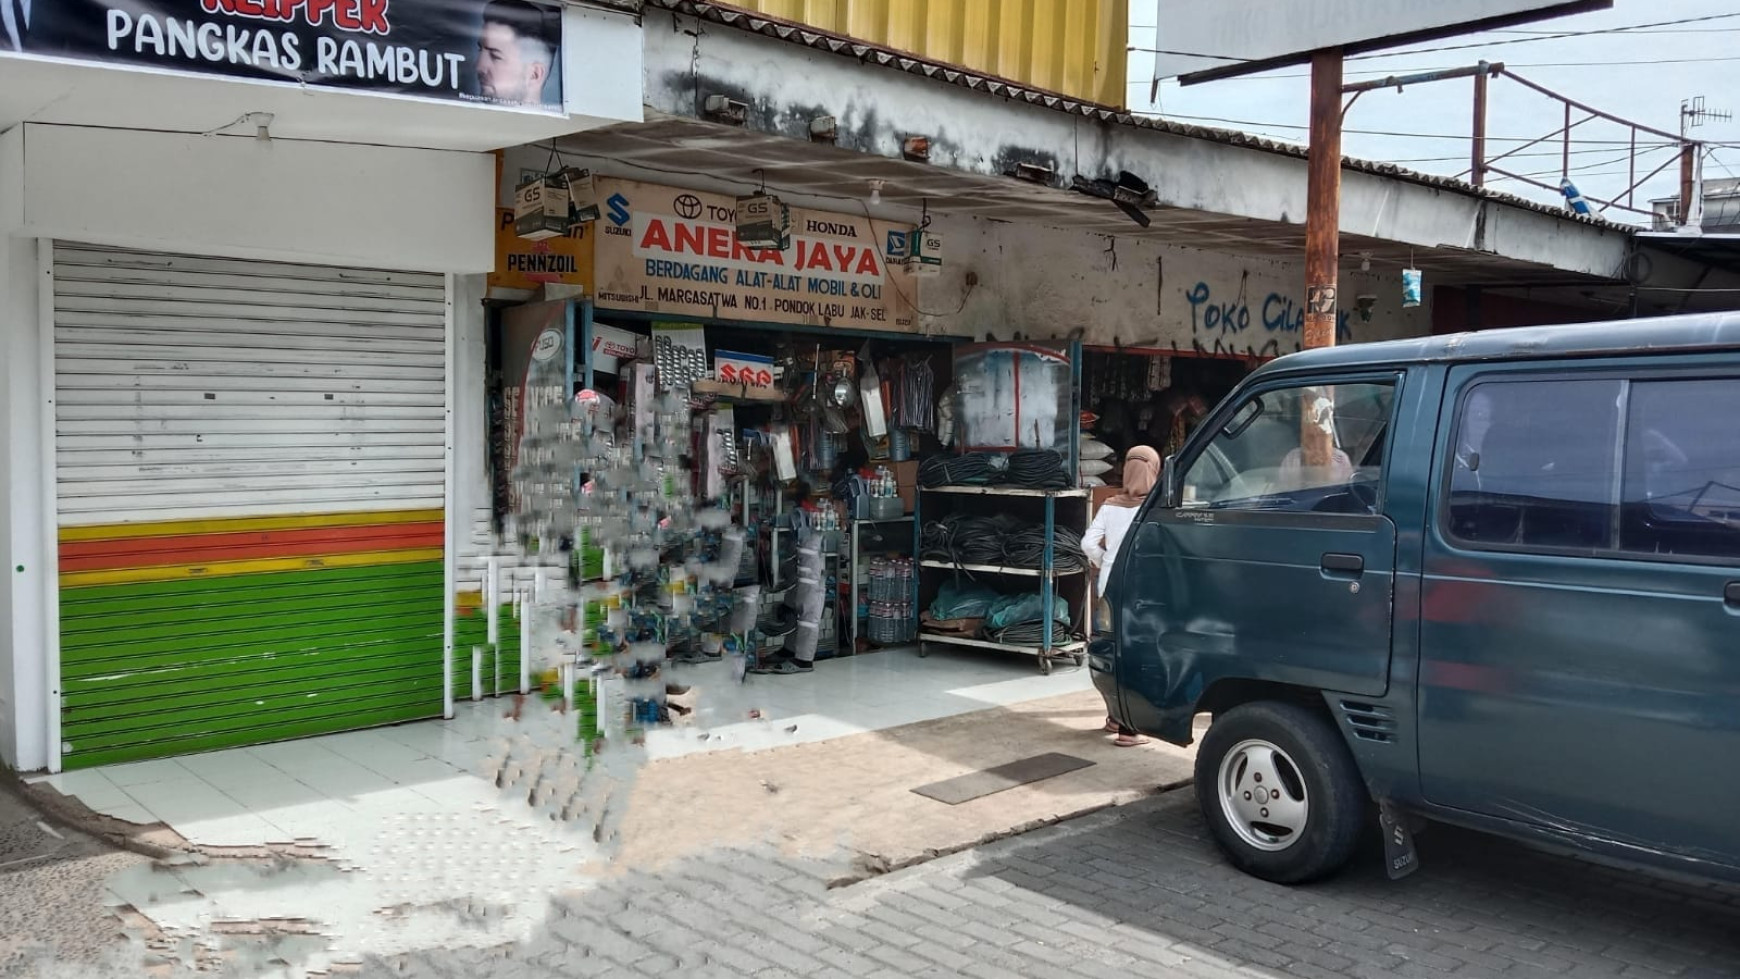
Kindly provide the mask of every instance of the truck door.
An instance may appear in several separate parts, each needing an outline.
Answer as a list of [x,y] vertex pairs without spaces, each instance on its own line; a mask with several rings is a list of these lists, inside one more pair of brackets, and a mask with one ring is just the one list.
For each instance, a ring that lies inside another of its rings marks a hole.
[[[1384,476],[1400,376],[1390,373],[1333,379],[1312,385],[1285,379],[1254,389],[1212,418],[1213,438],[1196,441],[1176,463],[1182,497],[1177,508],[1149,508],[1119,569],[1119,678],[1131,724],[1152,724],[1220,676],[1253,677],[1374,696],[1384,693],[1388,683],[1396,560],[1396,528],[1384,514]],[[1332,443],[1330,457],[1314,464],[1305,458],[1304,425],[1327,427]]]

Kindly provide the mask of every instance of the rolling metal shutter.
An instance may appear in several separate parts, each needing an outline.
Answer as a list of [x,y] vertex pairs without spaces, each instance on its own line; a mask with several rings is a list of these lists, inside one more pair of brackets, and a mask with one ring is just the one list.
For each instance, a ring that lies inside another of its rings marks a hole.
[[445,290],[442,276],[130,252],[62,243],[55,247],[56,482],[59,523],[63,766],[76,767],[234,746],[438,715],[442,708]]

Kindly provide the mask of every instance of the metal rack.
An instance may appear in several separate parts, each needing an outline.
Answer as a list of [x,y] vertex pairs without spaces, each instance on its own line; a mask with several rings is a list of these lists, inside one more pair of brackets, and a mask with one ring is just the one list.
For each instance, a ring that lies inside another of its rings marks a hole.
[[[847,564],[850,585],[848,618],[849,628],[845,648],[856,653],[861,635],[862,624],[858,612],[863,585],[860,560],[863,555],[860,534],[861,527],[910,523],[913,527],[913,553],[916,557],[919,525],[917,513],[888,518],[857,518],[850,521],[847,534],[849,539]],[[916,575],[914,579],[913,599],[915,615],[918,603],[918,581]]]
[[[1086,531],[1086,513],[1091,493],[1086,489],[1042,490],[1011,487],[960,486],[921,488],[913,517],[922,529],[923,502],[926,494],[943,494],[956,497],[1026,498],[1043,500],[1045,541],[1041,565],[1038,569],[995,565],[963,564],[937,560],[920,560],[920,571],[943,570],[1015,577],[1037,577],[1040,581],[1043,621],[1042,642],[1037,646],[1013,644],[921,631],[919,635],[921,656],[928,656],[928,643],[938,643],[1011,652],[1036,656],[1041,674],[1050,675],[1054,659],[1068,659],[1080,667],[1085,661],[1086,642],[1074,640],[1057,642],[1054,613],[1059,578],[1086,574],[1085,570],[1060,572],[1055,569],[1055,532],[1058,525],[1058,501],[1079,499],[1083,506],[1081,531]],[[1079,613],[1085,619],[1088,613],[1085,599]]]

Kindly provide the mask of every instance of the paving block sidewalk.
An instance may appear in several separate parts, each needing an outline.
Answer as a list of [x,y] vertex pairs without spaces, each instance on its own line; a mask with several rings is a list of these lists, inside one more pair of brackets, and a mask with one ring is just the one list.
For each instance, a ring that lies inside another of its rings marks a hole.
[[1115,976],[1245,979],[1352,977],[1356,979],[1540,979],[1570,975],[1583,979],[1711,979],[1740,976],[1740,887],[1668,879],[1558,856],[1446,827],[1422,835],[1423,870],[1402,883],[1385,880],[1375,845],[1347,874],[1318,886],[1285,889],[1231,870],[1208,842],[1192,790],[1185,789],[844,888],[825,890],[812,865],[760,852],[717,853],[652,874],[638,873],[554,905],[549,928],[532,943],[509,949],[411,957],[366,965],[366,977],[671,976],[842,979],[1014,979],[1094,979]]
[[[859,878],[1108,807],[1125,804],[1189,780],[1194,751],[1160,743],[1118,749],[1103,730],[1104,704],[1097,692],[1080,692],[869,733],[762,751],[698,755],[654,761],[639,772],[622,827],[623,845],[612,866],[652,871],[712,851],[764,844],[790,855],[835,862],[834,881]],[[1068,754],[1093,763],[1089,767],[952,806],[912,793],[916,787],[1051,752]]]

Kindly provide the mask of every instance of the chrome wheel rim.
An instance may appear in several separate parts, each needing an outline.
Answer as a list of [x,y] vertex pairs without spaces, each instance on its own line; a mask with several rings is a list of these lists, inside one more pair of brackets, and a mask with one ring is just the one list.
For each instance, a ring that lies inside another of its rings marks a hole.
[[1298,767],[1287,753],[1272,743],[1258,739],[1248,739],[1237,744],[1224,755],[1220,764],[1216,789],[1223,813],[1234,832],[1245,844],[1262,851],[1275,852],[1287,849],[1296,843],[1306,829],[1310,810],[1308,793]]

